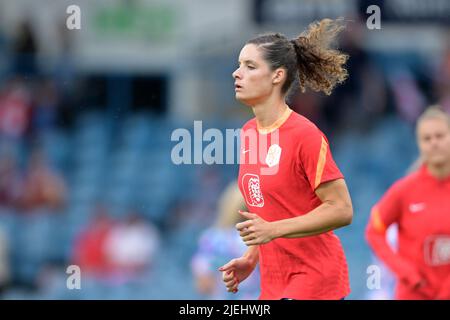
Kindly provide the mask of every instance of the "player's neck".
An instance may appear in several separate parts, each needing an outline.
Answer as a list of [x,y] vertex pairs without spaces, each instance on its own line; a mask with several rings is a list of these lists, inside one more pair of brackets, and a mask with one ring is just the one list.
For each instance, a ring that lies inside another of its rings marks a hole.
[[430,174],[434,177],[439,180],[443,180],[449,178],[450,178],[450,163],[445,163],[447,164],[439,165],[427,165],[427,168]]
[[268,128],[271,126],[284,115],[287,110],[288,106],[284,100],[271,101],[270,99],[263,103],[252,106],[253,112],[254,112],[258,128]]

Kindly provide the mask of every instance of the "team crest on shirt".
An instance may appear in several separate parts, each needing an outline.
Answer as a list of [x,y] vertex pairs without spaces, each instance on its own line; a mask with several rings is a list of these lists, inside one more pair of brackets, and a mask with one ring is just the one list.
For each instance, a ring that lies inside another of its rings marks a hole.
[[430,266],[437,266],[450,264],[450,236],[446,235],[434,235],[429,237],[425,240],[424,247],[424,256],[426,263]]
[[265,160],[266,164],[270,167],[272,167],[278,164],[279,164],[282,149],[281,148],[278,144],[272,144],[269,149]]
[[245,174],[242,178],[242,185],[247,204],[250,206],[259,207],[264,207],[264,200],[263,195],[261,191],[260,182],[259,176],[254,174]]

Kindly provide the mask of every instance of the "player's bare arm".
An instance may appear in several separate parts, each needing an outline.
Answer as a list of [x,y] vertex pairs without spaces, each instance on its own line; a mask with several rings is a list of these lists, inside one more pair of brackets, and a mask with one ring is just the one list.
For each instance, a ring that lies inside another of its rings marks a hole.
[[276,238],[296,238],[316,235],[351,224],[353,216],[353,210],[349,193],[346,185],[344,179],[339,179],[323,183],[316,189],[316,193],[322,202],[322,204],[307,214],[293,218],[269,222],[264,220],[255,214],[246,212],[241,212],[248,220],[237,224],[236,227],[245,243],[249,246],[266,243]]

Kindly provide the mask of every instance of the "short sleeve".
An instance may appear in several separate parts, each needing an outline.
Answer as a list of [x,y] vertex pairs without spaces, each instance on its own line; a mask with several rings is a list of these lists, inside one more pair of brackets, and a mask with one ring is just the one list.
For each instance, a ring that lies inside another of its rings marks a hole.
[[342,178],[344,177],[333,159],[327,138],[323,134],[319,129],[315,130],[311,129],[302,138],[299,150],[299,157],[298,162],[307,179],[312,190],[315,191],[322,183]]
[[388,189],[388,190],[379,201],[379,202],[374,205],[371,211],[370,223],[374,230],[378,232],[384,233],[391,224],[399,221],[401,214],[402,209],[401,200],[401,194],[402,186],[401,182],[397,182]]

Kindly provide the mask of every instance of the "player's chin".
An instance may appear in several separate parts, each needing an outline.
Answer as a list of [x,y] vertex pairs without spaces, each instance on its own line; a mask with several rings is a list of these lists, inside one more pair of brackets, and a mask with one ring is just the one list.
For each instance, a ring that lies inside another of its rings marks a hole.
[[247,97],[243,94],[240,92],[236,92],[235,96],[236,100],[237,100],[241,103],[247,106],[251,106],[252,104],[252,99],[251,99]]
[[245,100],[245,96],[242,92],[238,91],[236,92],[235,93],[235,99],[242,103],[245,103],[246,99]]
[[440,166],[444,165],[450,161],[449,157],[443,154],[439,153],[437,154],[433,154],[433,155],[429,157],[429,163],[432,165],[436,166]]

